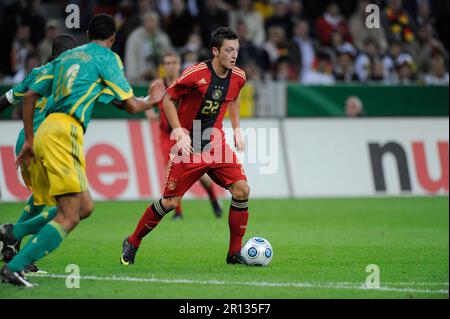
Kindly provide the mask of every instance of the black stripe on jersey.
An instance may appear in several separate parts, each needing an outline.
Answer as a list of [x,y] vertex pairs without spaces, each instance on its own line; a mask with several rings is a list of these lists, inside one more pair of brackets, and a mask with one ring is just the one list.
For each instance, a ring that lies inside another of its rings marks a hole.
[[199,126],[194,125],[191,133],[192,145],[195,153],[196,152],[206,151],[205,146],[210,142],[210,138],[203,140],[202,137],[204,132],[214,126],[223,104],[227,95],[231,80],[232,70],[230,69],[227,76],[224,78],[219,77],[215,72],[212,65],[212,60],[206,62],[211,74],[211,80],[201,106],[194,120],[201,120],[201,130],[199,133]]

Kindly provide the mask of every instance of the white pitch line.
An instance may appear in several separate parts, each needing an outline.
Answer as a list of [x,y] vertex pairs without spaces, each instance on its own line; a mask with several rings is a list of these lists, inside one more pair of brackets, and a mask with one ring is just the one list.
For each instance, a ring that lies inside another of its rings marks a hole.
[[[261,287],[287,287],[304,288],[341,289],[355,290],[374,291],[407,292],[413,293],[436,294],[449,294],[449,289],[443,289],[433,290],[427,289],[401,288],[382,286],[380,288],[372,289],[366,288],[364,284],[350,283],[327,283],[295,282],[291,283],[273,282],[239,282],[216,280],[202,280],[180,279],[145,278],[131,277],[121,277],[117,276],[109,277],[87,276],[70,276],[71,279],[102,281],[121,281],[130,282],[153,283],[184,284],[213,285],[235,285]],[[66,279],[69,275],[48,274],[29,274],[27,276],[38,277]],[[440,284],[438,283],[430,283],[433,284]]]
[[[382,284],[388,286],[392,285],[397,286],[449,286],[449,282],[415,282],[382,282]],[[339,282],[335,284],[346,285],[356,285],[359,283],[351,282]]]

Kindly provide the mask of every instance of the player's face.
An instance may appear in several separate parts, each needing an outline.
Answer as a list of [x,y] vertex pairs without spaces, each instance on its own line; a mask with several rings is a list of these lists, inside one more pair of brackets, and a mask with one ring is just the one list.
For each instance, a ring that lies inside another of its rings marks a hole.
[[222,66],[227,69],[230,69],[236,65],[236,61],[238,57],[239,49],[239,41],[237,40],[224,40],[223,44],[220,49],[218,51],[216,56],[219,60]]
[[165,57],[163,62],[163,66],[168,77],[177,77],[179,74],[181,66],[179,58],[175,56],[169,56]]

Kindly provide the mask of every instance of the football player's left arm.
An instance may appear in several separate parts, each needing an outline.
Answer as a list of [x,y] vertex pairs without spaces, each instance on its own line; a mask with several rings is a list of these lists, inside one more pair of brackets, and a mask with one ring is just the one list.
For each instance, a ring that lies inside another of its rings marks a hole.
[[243,152],[245,149],[245,141],[241,133],[240,124],[240,100],[238,95],[231,103],[229,109],[229,113],[232,126],[234,134],[234,139],[236,150],[239,152]]

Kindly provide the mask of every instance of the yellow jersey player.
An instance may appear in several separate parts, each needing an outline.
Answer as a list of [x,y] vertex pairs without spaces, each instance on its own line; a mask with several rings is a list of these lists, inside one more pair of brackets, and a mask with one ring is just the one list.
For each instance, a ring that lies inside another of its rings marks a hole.
[[[41,72],[38,80],[24,96],[24,117],[25,139],[24,145],[17,160],[30,162],[34,204],[39,205],[57,205],[57,216],[40,230],[36,237],[7,264],[0,271],[0,278],[7,283],[29,287],[34,286],[21,273],[25,266],[46,256],[58,247],[66,235],[74,229],[80,221],[90,216],[94,208],[87,186],[83,148],[83,136],[87,129],[96,100],[106,91],[112,92],[112,98],[123,102],[124,109],[130,113],[142,112],[150,109],[153,104],[160,100],[164,92],[164,86],[158,81],[150,90],[150,98],[143,100],[137,99],[124,75],[121,59],[110,49],[115,39],[115,26],[113,17],[105,14],[98,14],[91,19],[88,29],[89,43],[64,53],[47,68]],[[33,121],[34,101],[40,96],[45,94],[50,90],[53,97],[52,103],[47,111],[48,115],[37,131],[34,138]],[[52,79],[46,82],[42,79]]]

